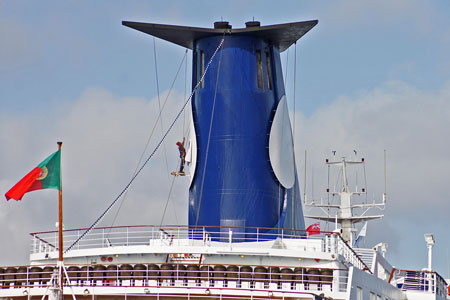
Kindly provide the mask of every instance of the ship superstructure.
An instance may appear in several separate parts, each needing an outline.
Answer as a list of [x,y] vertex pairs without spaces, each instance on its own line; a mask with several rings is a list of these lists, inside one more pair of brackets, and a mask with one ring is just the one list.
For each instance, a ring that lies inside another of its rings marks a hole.
[[312,235],[305,230],[296,165],[293,150],[293,141],[279,55],[318,23],[313,21],[264,26],[255,21],[247,22],[246,28],[234,29],[224,21],[215,23],[214,29],[131,22],[122,22],[128,26],[193,50],[193,81],[191,130],[186,145],[187,179],[190,180],[189,197],[189,224],[185,226],[127,226],[64,230],[64,269],[58,270],[59,240],[57,232],[31,233],[30,266],[12,266],[0,268],[0,299],[73,299],[90,297],[94,299],[188,299],[195,298],[218,299],[363,299],[445,299],[447,293],[445,279],[430,269],[418,271],[396,270],[384,257],[385,246],[366,249],[352,247],[352,223],[380,216],[355,217],[352,213],[351,196],[365,191],[350,192],[346,179],[346,166],[353,163],[345,160],[328,164],[342,166],[344,182],[342,190],[329,192],[341,196],[340,217],[325,216],[341,225],[342,232],[323,232]]

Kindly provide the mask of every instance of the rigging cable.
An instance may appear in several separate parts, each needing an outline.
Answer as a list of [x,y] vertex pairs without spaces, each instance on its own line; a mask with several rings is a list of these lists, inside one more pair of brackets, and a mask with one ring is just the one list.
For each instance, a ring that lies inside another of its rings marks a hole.
[[[170,201],[176,177],[178,176],[174,176],[172,180],[171,184],[167,198],[163,212],[162,217],[161,216],[160,228],[162,227],[169,202]],[[186,99],[187,89],[187,58],[184,62],[185,66],[185,74],[184,79],[185,77],[184,86],[184,98],[182,99]],[[189,132],[189,127],[187,134],[185,130],[186,110],[183,111],[183,116],[182,135],[183,137],[187,136]],[[179,224],[175,206],[173,202],[172,203],[176,222],[177,226]],[[182,163],[181,160],[177,166],[177,169],[179,169]],[[186,48],[186,57],[188,52]]]
[[[156,40],[154,36],[153,39],[154,56],[155,74],[156,82],[158,101],[158,105],[160,113],[161,115],[162,111],[160,97],[159,81],[157,65],[156,48]],[[167,146],[163,145],[164,155],[168,179],[170,180],[169,170],[168,163],[166,147]],[[159,118],[161,129],[161,133],[165,132],[164,131],[162,114],[160,120]]]
[[288,63],[289,59],[288,61],[289,55],[289,47],[287,50],[286,57],[286,61],[285,68],[286,72],[285,75],[284,82],[287,83],[288,73]]
[[[184,99],[186,99],[187,87],[187,60],[186,58],[185,65],[185,74],[184,91]],[[183,116],[183,130],[183,137],[185,133],[185,126],[186,120],[185,114],[186,116],[186,111],[184,111]],[[187,54],[187,50],[186,48],[186,52]]]
[[[187,110],[184,111],[184,115],[186,115],[187,114],[188,115],[187,118],[184,116],[183,121],[183,136],[189,136],[190,132],[190,123],[192,116],[192,107],[188,107]],[[187,65],[187,61],[186,59],[185,66],[185,75],[184,94],[184,98],[186,98],[187,90],[187,72],[188,70]]]
[[[210,122],[207,144],[205,156],[205,163],[203,169],[203,173],[200,191],[199,199],[199,203],[197,209],[196,218],[196,222],[195,224],[197,227],[198,223],[198,219],[200,211],[202,201],[204,182],[206,175],[206,170],[208,158],[210,142],[211,135],[215,109],[216,100],[219,78],[221,66],[221,60],[223,51],[223,47],[220,52],[217,73],[215,90],[214,94],[213,103]],[[222,41],[224,41],[225,36],[225,32],[224,32]]]
[[[161,218],[160,227],[161,228],[163,223],[166,212],[168,205],[173,188],[175,180],[175,178],[178,176],[173,176],[173,177],[170,188],[169,192],[164,209],[163,214]],[[177,219],[176,212],[175,214],[175,218]],[[178,219],[176,222],[178,223]],[[181,162],[180,163],[181,165]]]
[[294,123],[293,129],[293,133],[294,153],[295,155],[295,127],[296,121],[295,117],[296,113],[296,80],[297,62],[297,52],[296,43],[295,41],[294,64],[294,82],[293,101],[293,125]]
[[[296,101],[296,80],[297,60],[297,52],[296,43],[295,41],[294,52],[294,81],[293,110],[293,148],[294,162],[294,166],[296,169],[295,156],[295,125],[296,125],[295,121]],[[296,214],[295,195],[296,195],[295,190],[295,186],[292,193],[292,222],[293,226],[295,229],[297,228],[296,223],[297,218],[295,218]],[[295,170],[295,174],[297,174],[297,170]]]
[[[162,109],[159,112],[158,116],[149,136],[146,142],[144,149],[141,154],[133,174],[134,176],[138,170],[138,169],[147,150],[149,143],[152,138],[162,113],[165,107],[174,85],[177,79],[183,63],[187,57],[188,50],[186,48],[185,54],[183,57],[173,81],[170,88],[168,93],[164,101]],[[111,226],[109,227],[112,227],[116,220],[123,204],[125,201],[128,193],[128,189],[124,195],[117,211],[113,219]],[[111,232],[111,228],[110,229],[107,234],[107,238]]]
[[[65,254],[69,251],[82,239],[97,225],[128,189],[139,174],[154,155],[160,147],[165,139],[172,129],[176,122],[180,117],[187,105],[191,100],[208,70],[211,63],[218,51],[222,46],[224,41],[224,37],[223,37],[208,63],[203,74],[200,79],[195,86],[188,99],[184,103],[174,120],[168,128],[163,136],[154,149],[142,165],[132,177],[128,184],[125,187],[108,207],[85,232],[78,237],[75,242],[70,245],[64,252]],[[159,114],[158,117],[159,120],[161,114]]]

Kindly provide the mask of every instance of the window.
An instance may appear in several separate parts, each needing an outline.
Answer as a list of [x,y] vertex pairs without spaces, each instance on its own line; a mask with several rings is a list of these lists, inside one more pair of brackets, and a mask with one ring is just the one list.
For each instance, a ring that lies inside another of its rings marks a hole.
[[201,51],[201,78],[202,78],[200,86],[202,88],[204,88],[204,80],[203,76],[205,72],[205,55],[203,51]]
[[375,293],[371,292],[370,293],[370,300],[376,300],[376,296]]
[[357,287],[356,290],[356,300],[363,300],[363,291],[361,287]]
[[267,51],[265,52],[266,56],[266,62],[267,74],[268,84],[269,90],[272,90],[272,79],[270,57],[269,51]]
[[198,72],[197,57],[197,51],[193,51],[193,84],[197,85]]
[[257,76],[257,84],[258,88],[262,89],[263,87],[263,74],[262,65],[261,50],[256,50],[256,58]]

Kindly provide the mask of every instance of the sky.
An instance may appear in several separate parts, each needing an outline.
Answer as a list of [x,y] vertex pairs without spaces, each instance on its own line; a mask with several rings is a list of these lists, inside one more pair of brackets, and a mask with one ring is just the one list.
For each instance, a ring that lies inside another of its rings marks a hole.
[[[385,215],[384,219],[369,222],[364,246],[371,247],[380,242],[388,242],[387,258],[396,268],[421,269],[427,265],[427,250],[423,235],[433,232],[436,242],[433,254],[433,268],[449,279],[449,220],[450,202],[446,188],[450,182],[449,134],[450,124],[450,2],[411,0],[384,1],[173,1],[42,1],[0,0],[0,193],[4,193],[47,156],[57,149],[57,141],[63,141],[62,160],[65,229],[89,227],[126,185],[139,164],[141,156],[147,157],[162,135],[161,124],[155,124],[160,103],[167,101],[162,118],[162,128],[167,129],[189,93],[191,52],[187,53],[187,66],[184,61],[185,49],[122,26],[123,20],[205,27],[212,27],[215,21],[226,20],[235,28],[245,27],[245,22],[254,19],[266,25],[318,19],[320,23],[281,56],[292,123],[295,130],[296,159],[301,183],[304,179],[305,149],[307,153],[306,180],[308,199],[326,199],[327,171],[324,160],[334,156],[351,158],[356,149],[358,158],[365,157],[365,174],[369,201],[380,201],[384,189],[383,158],[385,149],[387,160],[387,205],[384,211],[376,209],[368,213]],[[178,164],[175,142],[182,138],[187,115],[183,114],[164,144],[138,177],[124,199],[99,225],[105,226],[135,224],[187,224],[187,178],[176,178],[173,191],[169,193],[173,178],[168,175]],[[0,265],[24,264],[28,262],[30,232],[54,230],[57,217],[57,192],[53,190],[28,193],[21,202],[0,200],[0,240]],[[358,173],[359,182],[365,182],[360,169]],[[334,225],[322,223],[323,229]],[[305,215],[313,211],[304,207]]]

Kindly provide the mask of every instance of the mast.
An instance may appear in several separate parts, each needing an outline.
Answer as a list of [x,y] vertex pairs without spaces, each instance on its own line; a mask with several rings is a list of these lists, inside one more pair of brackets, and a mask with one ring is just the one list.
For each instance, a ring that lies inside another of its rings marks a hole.
[[[58,242],[59,254],[57,268],[58,266],[58,274],[57,283],[58,287],[54,291],[58,299],[64,299],[63,287],[64,279],[63,274],[64,270],[63,255],[63,213],[62,190],[62,183],[61,160],[61,155],[60,158],[60,188],[58,192],[59,199],[58,204],[58,233],[59,237]],[[57,142],[58,146],[58,150],[61,151],[62,146],[62,142]]]
[[[340,200],[338,204],[317,204],[312,202],[306,204],[307,206],[321,208],[331,208],[335,209],[335,213],[330,213],[326,216],[305,216],[305,217],[324,221],[335,222],[336,224],[340,224],[342,237],[346,242],[351,242],[353,238],[353,224],[382,218],[385,215],[375,215],[369,216],[364,214],[371,208],[385,205],[385,192],[383,195],[383,203],[357,204],[352,204],[352,197],[355,195],[367,194],[365,187],[360,190],[350,191],[347,174],[348,174],[347,167],[360,165],[364,165],[365,161],[363,157],[360,161],[349,161],[344,157],[342,157],[341,161],[331,162],[327,159],[326,160],[327,167],[336,167],[340,168],[342,177],[342,187],[339,191],[327,189],[326,191],[329,196],[338,196],[339,200]],[[365,210],[359,215],[355,215],[354,208],[361,208]]]

